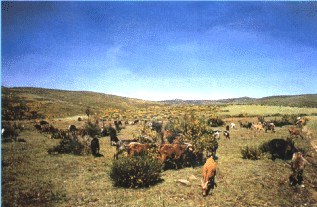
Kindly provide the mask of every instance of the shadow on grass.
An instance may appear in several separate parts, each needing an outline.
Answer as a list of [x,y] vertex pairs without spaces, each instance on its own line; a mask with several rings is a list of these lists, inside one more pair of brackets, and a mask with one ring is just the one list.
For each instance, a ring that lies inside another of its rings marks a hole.
[[113,184],[113,186],[118,188],[125,189],[145,189],[155,186],[164,182],[164,180],[165,179],[161,178],[156,181],[152,183],[146,185],[140,186],[128,186],[117,184]]

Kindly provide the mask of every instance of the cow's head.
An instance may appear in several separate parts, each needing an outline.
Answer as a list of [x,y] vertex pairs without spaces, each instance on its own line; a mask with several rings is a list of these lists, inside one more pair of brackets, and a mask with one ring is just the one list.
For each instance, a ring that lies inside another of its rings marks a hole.
[[209,181],[203,182],[205,181],[201,180],[202,194],[204,196],[206,196],[208,191],[208,187]]

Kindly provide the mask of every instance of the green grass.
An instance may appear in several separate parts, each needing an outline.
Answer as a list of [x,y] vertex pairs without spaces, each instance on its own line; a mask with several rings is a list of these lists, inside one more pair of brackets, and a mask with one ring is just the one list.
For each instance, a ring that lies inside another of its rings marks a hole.
[[[91,156],[57,155],[49,155],[46,150],[58,144],[59,140],[53,140],[32,131],[23,131],[19,137],[26,139],[27,143],[2,143],[2,196],[3,206],[144,206],[298,206],[306,204],[310,206],[316,205],[316,191],[311,185],[317,185],[316,169],[311,165],[305,169],[304,178],[305,187],[294,189],[289,186],[288,177],[291,172],[289,165],[284,161],[278,159],[275,161],[265,158],[255,161],[242,159],[240,148],[246,145],[258,145],[263,142],[275,138],[284,138],[288,136],[287,127],[277,129],[277,133],[258,133],[245,129],[231,130],[231,140],[224,140],[222,135],[217,154],[219,158],[217,162],[219,169],[216,178],[217,187],[206,198],[202,198],[200,186],[201,167],[163,171],[162,176],[163,181],[149,188],[133,189],[120,188],[114,187],[109,175],[110,168],[115,150],[109,143],[109,138],[100,138],[101,152],[105,157],[97,158]],[[128,126],[119,134],[119,138],[132,138],[131,134],[138,131],[137,126]],[[187,179],[192,175],[197,176],[196,180],[190,181],[190,186],[186,186],[176,181],[180,179]],[[313,117],[306,127],[315,132],[317,128],[317,119]],[[296,142],[302,142],[298,138]],[[313,136],[312,140],[317,139]]]
[[281,106],[272,106],[252,105],[227,105],[229,106],[224,106],[221,110],[220,114],[224,115],[237,116],[242,113],[245,116],[254,116],[258,115],[265,116],[280,115],[289,114],[287,115],[294,114],[305,114],[309,115],[317,113],[317,108],[301,108],[297,107]]

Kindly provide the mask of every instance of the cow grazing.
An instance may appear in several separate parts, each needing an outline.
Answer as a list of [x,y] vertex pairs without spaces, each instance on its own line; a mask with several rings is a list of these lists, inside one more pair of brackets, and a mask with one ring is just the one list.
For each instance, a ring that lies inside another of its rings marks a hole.
[[78,130],[75,125],[69,125],[68,129],[70,133],[76,133],[77,129]]
[[305,119],[301,117],[298,117],[296,123],[294,124],[301,128],[304,124],[305,123]]
[[297,129],[293,127],[291,128],[288,129],[288,130],[290,134],[290,137],[294,136],[297,137],[298,136],[302,138],[303,139],[304,138],[301,130]]
[[257,124],[252,124],[252,128],[256,130],[257,131],[264,131],[263,125],[259,123]]
[[49,125],[49,123],[47,121],[43,120],[39,122],[41,123],[40,124],[41,126],[45,125]]
[[174,134],[173,132],[169,130],[165,130],[164,132],[163,130],[163,136],[162,143],[163,143],[169,142],[170,144],[170,141],[174,140],[175,136],[175,132]]
[[164,163],[169,159],[171,159],[177,170],[178,167],[177,162],[181,161],[181,158],[185,155],[187,150],[190,151],[192,151],[193,150],[191,145],[189,144],[162,144],[159,150],[159,159]]
[[217,168],[217,166],[213,158],[211,157],[207,159],[205,164],[204,165],[202,169],[202,177],[203,177],[201,182],[202,192],[203,196],[206,196],[211,188],[213,188],[215,184],[215,179]]
[[223,132],[224,135],[227,140],[230,140],[230,134],[228,130],[227,130]]
[[38,124],[35,124],[34,127],[36,131],[41,132],[42,130],[42,126]]
[[99,156],[100,156],[99,149],[100,151],[100,146],[98,137],[96,135],[91,141],[91,146],[90,144],[92,155],[96,157]]
[[212,133],[212,137],[215,139],[219,140],[220,138],[220,132],[222,131],[218,130],[217,131],[213,131]]
[[140,154],[146,153],[150,146],[149,144],[142,144],[137,142],[133,142],[128,145],[128,154],[131,158],[132,157],[136,155],[142,155]]
[[236,129],[236,127],[235,123],[230,123],[230,125],[232,129]]
[[133,139],[134,140],[119,140],[116,144],[116,153],[114,155],[114,159],[118,159],[119,154],[121,154],[126,151],[127,153],[129,146],[129,144],[132,143],[138,143],[137,140]]
[[301,152],[295,152],[292,157],[291,165],[292,173],[290,176],[290,184],[292,185],[301,184],[303,179],[303,172],[305,167],[308,162],[307,161],[303,156]]
[[270,131],[275,132],[275,125],[272,121],[271,123],[263,122],[263,125],[265,129],[265,133],[266,132],[269,130],[272,130]]
[[161,121],[153,121],[148,124],[151,129],[159,133],[162,131],[163,126],[163,122]]
[[19,130],[17,129],[15,124],[11,125],[13,124],[4,124],[6,125],[1,125],[3,126],[2,131],[2,141],[6,142],[13,141],[17,141],[17,138],[19,134]]

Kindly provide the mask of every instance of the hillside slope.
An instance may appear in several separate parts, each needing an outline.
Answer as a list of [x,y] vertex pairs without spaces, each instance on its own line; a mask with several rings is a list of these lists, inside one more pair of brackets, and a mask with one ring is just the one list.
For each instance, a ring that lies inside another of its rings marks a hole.
[[150,106],[171,105],[185,105],[189,104],[194,105],[219,104],[246,104],[250,105],[254,104],[259,105],[284,106],[305,107],[317,107],[317,94],[298,95],[290,96],[275,96],[260,98],[258,99],[246,97],[228,99],[218,100],[183,100],[177,99],[158,102],[154,102],[105,94],[85,91],[72,91],[49,89],[25,87],[10,88],[2,87],[2,110],[12,110],[12,106],[24,104],[27,105],[30,109],[46,116],[61,117],[74,116],[80,114],[85,114],[85,110],[89,107],[91,111],[103,114],[110,109],[116,109],[121,111],[141,109],[145,109]]
[[85,91],[72,91],[37,88],[10,88],[2,87],[2,110],[4,110],[9,102],[17,104],[18,103],[22,103],[26,104],[33,110],[37,111],[41,114],[47,115],[48,114],[54,114],[55,117],[60,117],[71,116],[85,113],[85,111],[88,107],[94,112],[102,113],[104,111],[108,109],[118,109],[123,111],[138,108],[145,108],[154,105],[158,105],[159,103],[117,96]]

